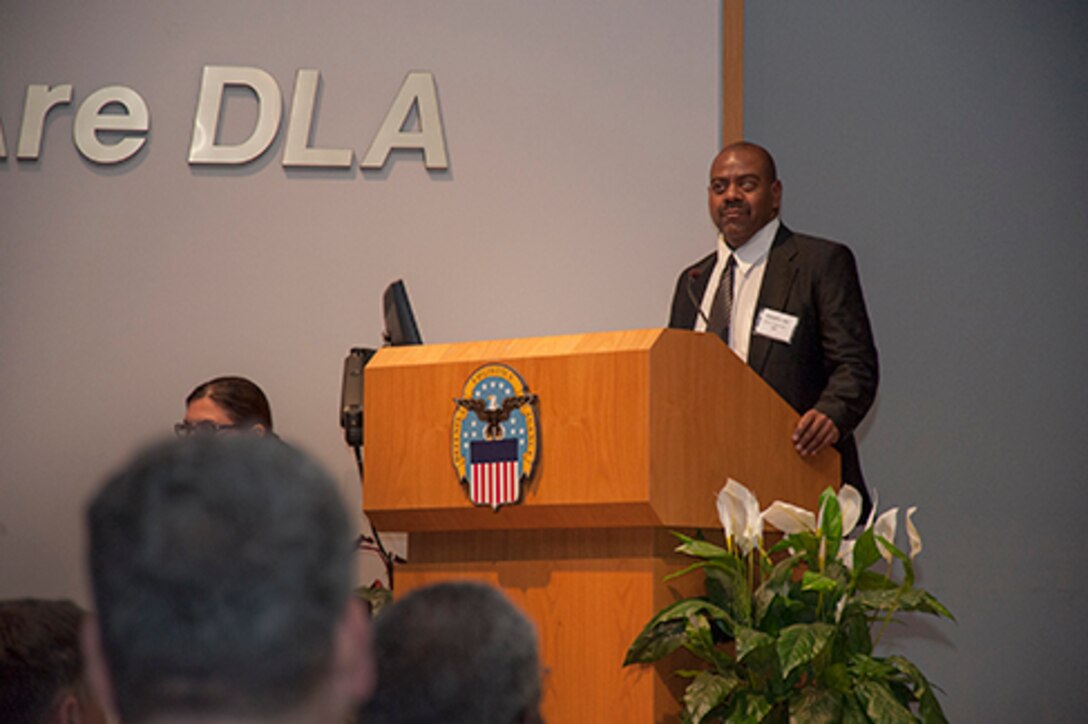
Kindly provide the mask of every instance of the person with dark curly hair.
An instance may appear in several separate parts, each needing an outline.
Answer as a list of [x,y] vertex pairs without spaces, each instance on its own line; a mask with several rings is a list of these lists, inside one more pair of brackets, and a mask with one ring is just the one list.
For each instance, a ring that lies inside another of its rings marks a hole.
[[26,599],[0,601],[0,721],[9,724],[105,724],[106,718],[85,680],[83,661],[80,646],[80,628],[86,612],[69,600]]

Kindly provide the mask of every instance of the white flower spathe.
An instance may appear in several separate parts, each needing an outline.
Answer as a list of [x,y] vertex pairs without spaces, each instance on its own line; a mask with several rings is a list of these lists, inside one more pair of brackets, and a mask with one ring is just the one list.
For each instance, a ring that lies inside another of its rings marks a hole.
[[740,549],[745,556],[762,541],[762,517],[760,513],[758,500],[753,493],[736,480],[729,478],[726,484],[717,495],[717,506],[719,517],[727,540],[733,540]]
[[845,484],[840,489],[837,496],[841,511],[842,521],[842,531],[844,536],[850,533],[856,526],[860,518],[862,506],[862,498],[860,492],[852,486]]
[[879,516],[876,521],[873,527],[874,533],[877,537],[878,547],[883,558],[889,563],[892,561],[893,555],[879,539],[884,538],[894,545],[897,526],[897,521],[898,507],[893,507]]
[[910,545],[910,549],[909,556],[912,561],[922,550],[922,541],[919,533],[912,520],[912,516],[917,510],[917,506],[912,506],[906,511],[905,521],[905,525]]
[[853,565],[853,559],[854,549],[856,541],[851,539],[844,539],[841,543],[837,557],[847,569],[852,569]]
[[782,532],[788,534],[792,534],[804,532],[816,532],[816,516],[810,511],[793,504],[776,499],[762,514],[763,520],[769,523]]

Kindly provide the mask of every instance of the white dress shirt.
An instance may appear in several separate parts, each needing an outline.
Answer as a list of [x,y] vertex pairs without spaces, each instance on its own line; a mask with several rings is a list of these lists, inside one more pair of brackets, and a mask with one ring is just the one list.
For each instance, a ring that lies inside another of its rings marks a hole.
[[706,321],[710,316],[715,295],[730,254],[734,256],[736,263],[734,278],[732,316],[730,320],[728,345],[743,361],[747,362],[752,327],[769,251],[780,226],[780,221],[776,216],[736,250],[731,249],[726,242],[723,235],[719,234],[717,246],[717,258],[705,290],[701,305],[702,314],[696,315],[694,331],[706,332]]

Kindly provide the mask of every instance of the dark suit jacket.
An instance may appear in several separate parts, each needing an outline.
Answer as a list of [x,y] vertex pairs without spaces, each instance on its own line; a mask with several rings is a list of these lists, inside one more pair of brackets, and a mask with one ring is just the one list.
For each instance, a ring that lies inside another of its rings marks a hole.
[[[853,254],[841,243],[794,233],[781,225],[770,250],[753,321],[765,307],[799,318],[789,345],[754,333],[751,337],[748,364],[800,414],[814,407],[830,417],[840,431],[840,441],[836,446],[842,456],[843,481],[857,487],[868,502],[853,432],[873,403],[878,383],[878,359]],[[669,327],[691,329],[717,256],[713,253],[681,272],[674,295]]]

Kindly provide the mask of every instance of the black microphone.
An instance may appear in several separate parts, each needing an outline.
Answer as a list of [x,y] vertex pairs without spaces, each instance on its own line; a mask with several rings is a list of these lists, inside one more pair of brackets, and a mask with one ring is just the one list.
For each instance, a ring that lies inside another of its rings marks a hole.
[[698,316],[702,317],[703,321],[708,328],[710,327],[710,321],[701,308],[701,301],[697,300],[693,289],[692,285],[702,274],[701,269],[695,268],[687,273],[684,285],[685,290]]
[[377,351],[367,348],[353,348],[344,361],[341,397],[340,425],[344,429],[346,444],[357,449],[363,445],[363,402],[364,398],[363,371],[365,366]]

